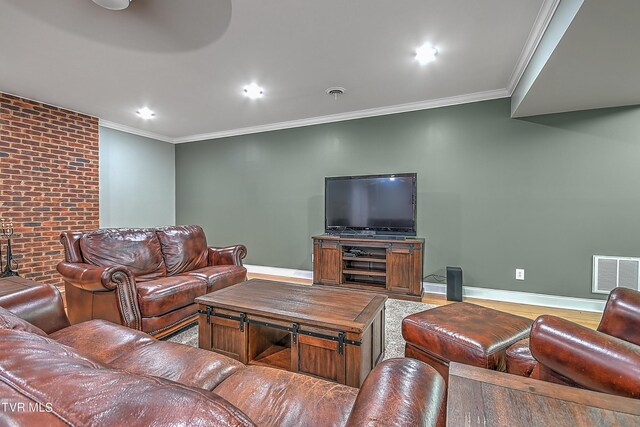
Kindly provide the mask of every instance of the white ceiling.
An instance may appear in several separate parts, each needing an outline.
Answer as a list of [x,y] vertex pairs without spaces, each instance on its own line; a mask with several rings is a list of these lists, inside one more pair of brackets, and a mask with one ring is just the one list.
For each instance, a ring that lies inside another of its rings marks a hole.
[[572,0],[578,3],[578,10],[566,28],[562,37],[555,46],[528,91],[514,112],[516,117],[619,106],[640,104],[640,0]]
[[[101,8],[89,0],[0,0],[0,90],[96,116],[102,120],[152,133],[174,142],[280,127],[318,121],[361,116],[421,108],[434,105],[508,96],[539,34],[549,0],[406,0],[400,1],[378,0],[235,0],[134,0],[128,10],[113,12]],[[440,49],[436,62],[420,67],[413,59],[414,48],[428,40]],[[254,81],[265,88],[265,97],[254,101],[240,95],[243,85]],[[140,120],[134,112],[143,105],[153,109],[158,117],[150,121]],[[336,101],[323,91],[330,86],[344,86],[348,92]]]

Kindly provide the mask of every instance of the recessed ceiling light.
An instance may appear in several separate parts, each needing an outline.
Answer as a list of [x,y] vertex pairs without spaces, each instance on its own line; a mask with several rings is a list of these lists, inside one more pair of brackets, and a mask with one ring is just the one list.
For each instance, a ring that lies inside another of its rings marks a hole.
[[252,99],[257,99],[262,97],[264,93],[264,92],[263,88],[259,86],[255,83],[251,83],[251,84],[244,87],[243,90],[243,94],[249,98]]
[[425,44],[417,48],[415,54],[415,59],[422,65],[427,64],[435,60],[438,53],[438,49],[430,44],[426,42]]
[[136,114],[141,118],[145,120],[151,119],[155,117],[155,113],[147,107],[144,107],[136,111]]

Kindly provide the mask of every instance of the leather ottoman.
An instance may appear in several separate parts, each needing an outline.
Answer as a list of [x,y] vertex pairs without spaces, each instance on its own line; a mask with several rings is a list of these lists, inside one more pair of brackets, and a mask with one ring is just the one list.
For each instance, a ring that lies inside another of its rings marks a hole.
[[436,368],[447,380],[449,362],[457,362],[498,371],[506,371],[506,350],[511,344],[528,337],[532,320],[476,305],[462,302],[438,307],[408,316],[402,321],[402,334],[406,341],[405,356],[417,359],[427,363]]

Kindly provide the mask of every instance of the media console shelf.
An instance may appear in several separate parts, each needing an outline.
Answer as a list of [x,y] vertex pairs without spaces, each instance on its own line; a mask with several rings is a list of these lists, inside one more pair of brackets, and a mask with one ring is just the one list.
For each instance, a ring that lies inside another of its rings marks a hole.
[[378,292],[382,292],[392,297],[420,301],[422,296],[422,280],[424,239],[418,238],[397,239],[345,237],[330,235],[321,235],[312,237],[314,245],[313,280],[314,285],[326,285]]

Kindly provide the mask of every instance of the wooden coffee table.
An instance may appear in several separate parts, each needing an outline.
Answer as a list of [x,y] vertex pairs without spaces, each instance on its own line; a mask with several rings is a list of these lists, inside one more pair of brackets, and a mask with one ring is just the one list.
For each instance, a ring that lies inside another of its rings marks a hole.
[[311,375],[355,387],[359,387],[373,367],[382,359],[384,353],[385,307],[386,296],[372,293],[252,279],[195,299],[199,305],[199,347],[226,355],[247,364],[268,366]]

